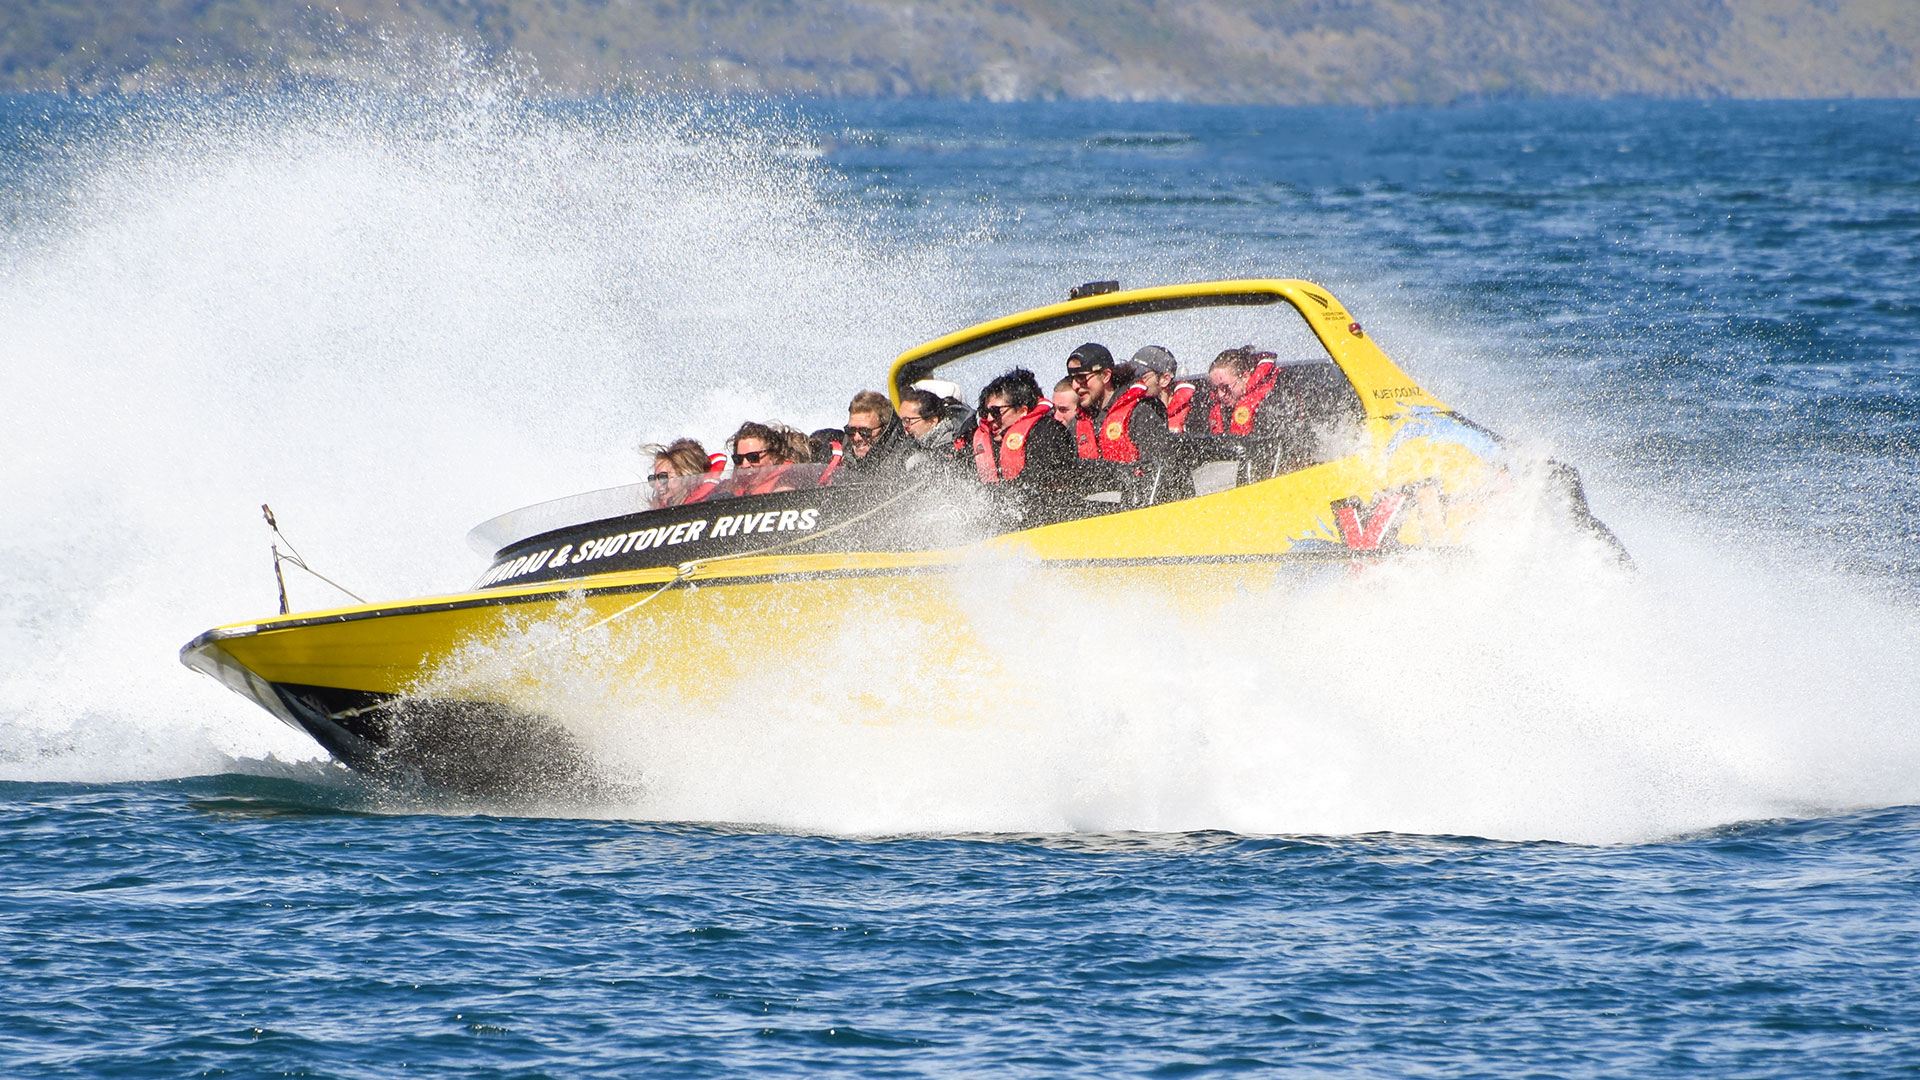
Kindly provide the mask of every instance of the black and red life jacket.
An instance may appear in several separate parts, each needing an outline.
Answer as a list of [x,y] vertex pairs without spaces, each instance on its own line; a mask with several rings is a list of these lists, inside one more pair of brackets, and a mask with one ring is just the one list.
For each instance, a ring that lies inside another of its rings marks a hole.
[[1098,430],[1092,432],[1095,448],[1094,455],[1086,455],[1113,462],[1130,463],[1139,461],[1141,456],[1138,448],[1132,441],[1128,433],[1131,413],[1148,396],[1144,385],[1135,383],[1119,396],[1107,410]]
[[992,424],[984,416],[975,431],[973,450],[978,475],[983,482],[991,483],[1016,478],[1024,468],[1024,449],[1028,435],[1038,422],[1051,419],[1052,405],[1043,399],[1034,409],[1008,426],[1004,436],[1000,441],[996,458]]
[[817,486],[829,486],[835,474],[843,462],[844,452],[842,443],[838,440],[830,442],[831,448],[830,460],[819,476]]
[[1072,426],[1078,456],[1083,459],[1096,459],[1099,455],[1097,437],[1089,414],[1083,410],[1077,411]]
[[1277,367],[1272,357],[1260,361],[1252,371],[1246,390],[1233,405],[1230,414],[1226,414],[1223,402],[1216,396],[1210,408],[1209,423],[1211,434],[1249,435],[1253,432],[1255,414],[1265,398],[1276,387]]

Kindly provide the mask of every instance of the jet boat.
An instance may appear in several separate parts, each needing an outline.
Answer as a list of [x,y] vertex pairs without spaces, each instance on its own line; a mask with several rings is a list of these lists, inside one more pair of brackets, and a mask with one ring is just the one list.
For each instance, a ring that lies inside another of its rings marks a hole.
[[[651,482],[587,493],[507,513],[476,528],[470,538],[492,561],[467,592],[269,617],[208,630],[182,648],[182,660],[304,732],[350,769],[461,790],[522,790],[583,782],[593,770],[546,708],[555,667],[602,684],[607,695],[687,700],[737,675],[749,657],[861,603],[886,602],[946,628],[938,639],[959,655],[971,647],[965,607],[944,586],[958,572],[1003,560],[1095,590],[1170,589],[1195,608],[1284,581],[1306,568],[1344,567],[1415,549],[1454,547],[1506,472],[1499,439],[1462,417],[1399,368],[1331,291],[1305,280],[1256,278],[1124,290],[1105,282],[1073,290],[1071,299],[980,323],[914,347],[894,360],[886,384],[894,400],[915,383],[972,368],[991,376],[1016,363],[1051,372],[1081,336],[1165,344],[1203,362],[1224,346],[1292,337],[1275,361],[1266,408],[1282,409],[1281,436],[1263,441],[1223,439],[1175,465],[1113,470],[1108,481],[1046,491],[955,477],[950,471],[878,484],[821,481],[825,468],[798,466],[773,493],[726,495],[756,487],[730,475],[701,496]],[[1576,519],[1600,533],[1570,470],[1560,471],[1566,503]]]

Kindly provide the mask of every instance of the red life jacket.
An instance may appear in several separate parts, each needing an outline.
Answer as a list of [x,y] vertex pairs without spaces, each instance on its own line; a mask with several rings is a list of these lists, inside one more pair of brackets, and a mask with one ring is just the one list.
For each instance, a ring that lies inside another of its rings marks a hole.
[[1099,430],[1094,433],[1097,457],[1104,460],[1123,463],[1140,461],[1140,451],[1127,434],[1131,414],[1140,402],[1148,396],[1143,384],[1135,383],[1117,398],[1108,409]]
[[1098,442],[1091,418],[1087,413],[1081,411],[1076,413],[1073,428],[1078,456],[1084,459],[1097,459],[1099,455]]
[[775,486],[784,480],[793,467],[792,463],[783,463],[778,465],[759,467],[757,475],[745,479],[735,494],[742,496],[765,494],[781,490],[794,490],[791,485],[784,488]]
[[977,471],[981,481],[989,483],[1013,479],[1024,469],[1024,450],[1027,437],[1036,424],[1044,420],[1049,420],[1052,409],[1050,402],[1042,400],[1032,411],[1010,424],[999,446],[997,461],[991,423],[983,417],[975,432],[973,448]]
[[1275,388],[1277,368],[1273,360],[1267,359],[1256,364],[1246,390],[1234,404],[1230,416],[1224,415],[1224,403],[1216,397],[1210,409],[1209,423],[1212,434],[1248,435],[1252,432],[1255,413],[1264,399]]
[[1183,432],[1191,408],[1196,389],[1193,383],[1182,383],[1175,387],[1167,404],[1168,421],[1169,431],[1173,433]]
[[720,483],[728,461],[727,455],[718,453],[709,454],[709,467],[702,482],[693,489],[682,504],[700,503],[710,496]]

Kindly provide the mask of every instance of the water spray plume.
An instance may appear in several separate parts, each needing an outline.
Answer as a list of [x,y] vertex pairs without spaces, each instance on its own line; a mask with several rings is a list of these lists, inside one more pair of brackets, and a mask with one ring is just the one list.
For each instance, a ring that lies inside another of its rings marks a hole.
[[[0,317],[10,329],[0,396],[13,403],[0,464],[11,504],[0,542],[13,556],[1,629],[0,706],[21,740],[0,755],[20,779],[50,775],[44,754],[94,743],[81,728],[172,731],[159,739],[233,755],[313,754],[312,745],[207,692],[170,654],[197,630],[273,610],[274,582],[246,539],[250,493],[265,490],[368,596],[394,596],[459,588],[477,572],[460,539],[468,526],[506,507],[570,490],[633,480],[633,445],[687,433],[714,434],[741,413],[825,418],[901,341],[945,320],[894,287],[924,256],[888,257],[820,198],[816,162],[787,148],[783,132],[708,113],[641,106],[585,117],[476,93],[433,98],[338,97],[129,110],[117,136],[53,152],[26,234],[12,236],[0,282]],[[98,776],[145,775],[105,749]],[[294,608],[330,602],[326,591],[293,585]],[[203,772],[209,758],[194,750],[180,768]],[[713,389],[754,382],[750,399]]]

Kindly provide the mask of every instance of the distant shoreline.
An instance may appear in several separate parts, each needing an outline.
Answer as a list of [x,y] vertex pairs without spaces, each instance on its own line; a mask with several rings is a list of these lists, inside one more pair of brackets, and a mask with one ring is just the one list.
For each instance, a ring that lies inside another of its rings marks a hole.
[[[1610,105],[1761,107],[1803,105],[1899,105],[1920,102],[1920,95],[1893,97],[1791,97],[1767,98],[1615,96],[1597,97],[1462,98],[1448,101],[1375,104],[1347,103],[1233,102],[1091,99],[1021,99],[1009,101],[929,97],[831,97],[796,93],[722,92],[695,89],[659,87],[639,90],[556,92],[548,88],[533,88],[519,101],[534,105],[679,105],[778,109],[788,106],[807,108],[911,106],[916,103],[1014,110],[1026,108],[1139,106],[1165,109],[1302,111],[1368,115],[1429,111],[1439,113],[1504,107]],[[339,94],[342,100],[383,100],[397,102],[411,97],[434,98],[433,89],[413,84],[305,80],[269,87],[172,87],[157,89],[80,91],[0,88],[0,101],[17,105],[62,106],[82,110],[94,105],[128,107],[181,105],[198,106],[298,98],[303,95]]]
[[461,72],[507,78],[531,92],[563,98],[688,93],[821,99],[1097,100],[1260,105],[1435,105],[1520,99],[1820,99],[1920,97],[1920,4],[1899,0],[1568,0],[1548,12],[1465,0],[1181,0],[1107,0],[1096,18],[1074,0],[824,0],[802,5],[765,0],[560,5],[534,0],[451,6],[411,0],[345,0],[324,10],[259,0],[210,0],[198,5],[19,0],[0,29],[0,91],[66,94],[240,93],[337,84],[412,86]]

